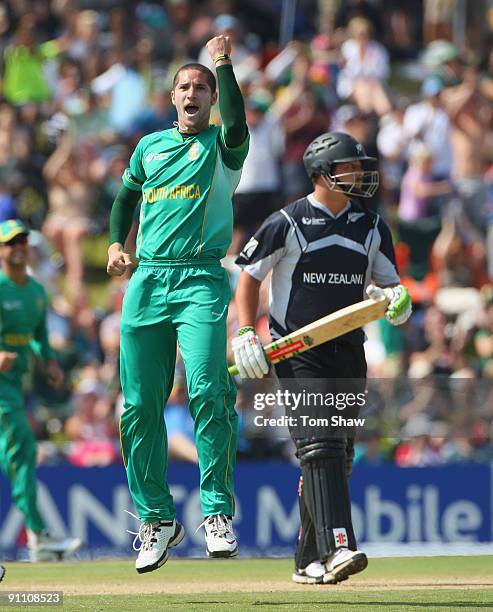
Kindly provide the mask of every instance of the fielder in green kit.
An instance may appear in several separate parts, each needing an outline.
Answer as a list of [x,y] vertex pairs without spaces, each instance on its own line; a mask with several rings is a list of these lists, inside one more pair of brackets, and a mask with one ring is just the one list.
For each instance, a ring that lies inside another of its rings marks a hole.
[[180,543],[184,536],[183,526],[175,519],[175,509],[166,478],[167,441],[163,410],[173,385],[177,341],[185,366],[201,476],[200,483],[207,555],[215,557],[233,557],[239,552],[232,526],[234,511],[233,473],[237,436],[237,416],[234,409],[235,387],[227,372],[226,351],[226,317],[231,294],[227,275],[220,263],[231,241],[233,220],[231,198],[240,178],[241,168],[248,151],[248,134],[242,97],[235,79],[229,56],[231,45],[228,37],[218,36],[209,41],[207,46],[216,66],[222,127],[209,125],[210,111],[218,96],[215,77],[209,69],[199,64],[186,64],[175,75],[171,96],[178,113],[178,127],[144,136],[136,147],[111,212],[108,274],[122,275],[130,264],[130,258],[122,249],[132,222],[133,209],[141,196],[142,201],[136,253],[140,263],[130,282],[124,299],[121,326],[121,379],[125,402],[120,425],[122,450],[131,495],[142,524],[138,535],[141,541],[136,567],[139,574],[155,570],[166,562],[169,548]]
[[22,384],[22,378],[27,370],[31,351],[44,362],[46,375],[50,383],[57,388],[64,378],[49,345],[46,325],[47,297],[43,287],[27,274],[28,230],[22,222],[13,219],[0,223],[0,254],[2,265],[0,273],[0,466],[12,484],[12,499],[24,515],[31,561],[47,561],[66,557],[80,547],[81,541],[75,538],[57,539],[49,534],[38,509],[36,490],[36,443],[25,412]]

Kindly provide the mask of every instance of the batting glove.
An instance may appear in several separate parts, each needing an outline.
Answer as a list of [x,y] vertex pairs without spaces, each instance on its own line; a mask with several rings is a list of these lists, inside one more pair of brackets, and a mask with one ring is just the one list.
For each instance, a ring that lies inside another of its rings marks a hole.
[[385,317],[392,325],[397,326],[402,324],[408,320],[412,312],[412,303],[407,288],[400,284],[391,288],[381,288],[374,285],[369,285],[366,290],[368,296],[373,299],[379,299],[383,294],[390,300],[389,305],[385,314]]
[[259,339],[253,327],[248,326],[240,328],[237,335],[232,341],[232,348],[236,365],[239,373],[242,378],[262,378],[269,370],[269,364]]

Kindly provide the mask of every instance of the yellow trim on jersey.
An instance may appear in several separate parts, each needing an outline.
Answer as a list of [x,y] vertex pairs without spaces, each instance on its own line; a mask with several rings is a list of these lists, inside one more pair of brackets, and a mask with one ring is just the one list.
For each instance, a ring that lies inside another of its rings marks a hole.
[[139,258],[140,252],[142,245],[143,240],[142,227],[143,222],[144,218],[144,202],[142,202],[141,205],[139,217],[139,225],[136,240],[136,257]]
[[231,500],[231,516],[233,516],[235,512],[235,505],[234,492],[229,490],[228,483],[228,475],[230,467],[230,456],[231,442],[233,434],[233,428],[231,424],[230,417],[226,402],[226,397],[224,397],[223,401],[226,412],[227,418],[227,422],[230,428],[230,435],[228,443],[227,456],[227,463],[225,475],[225,486],[229,493]]
[[124,451],[122,439],[121,426],[121,417],[120,415],[119,422],[119,435],[121,452],[122,458],[124,465],[125,469],[127,466],[127,464]]

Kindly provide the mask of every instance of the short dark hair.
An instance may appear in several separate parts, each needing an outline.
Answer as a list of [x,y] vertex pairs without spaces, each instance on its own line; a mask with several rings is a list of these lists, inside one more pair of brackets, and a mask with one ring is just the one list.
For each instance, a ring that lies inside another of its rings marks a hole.
[[207,67],[199,63],[187,63],[179,68],[176,73],[173,79],[173,90],[176,86],[180,73],[185,70],[196,70],[206,75],[207,81],[212,93],[215,93],[216,89],[216,80],[215,76],[211,70]]

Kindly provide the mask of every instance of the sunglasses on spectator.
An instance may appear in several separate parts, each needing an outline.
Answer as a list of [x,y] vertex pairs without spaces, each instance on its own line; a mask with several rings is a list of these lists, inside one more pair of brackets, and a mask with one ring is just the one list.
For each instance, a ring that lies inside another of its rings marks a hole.
[[23,245],[27,245],[28,243],[28,236],[24,234],[21,234],[16,236],[10,240],[1,244],[5,245],[3,246],[13,246],[18,244]]

